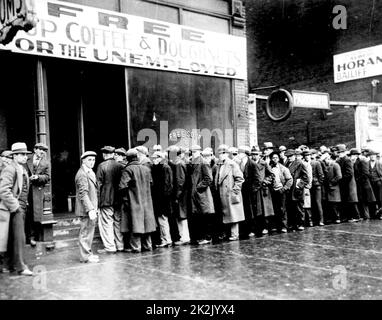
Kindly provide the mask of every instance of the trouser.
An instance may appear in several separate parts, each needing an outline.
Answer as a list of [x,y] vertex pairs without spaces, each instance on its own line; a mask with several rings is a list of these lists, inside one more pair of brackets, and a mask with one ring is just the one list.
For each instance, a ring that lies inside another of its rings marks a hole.
[[92,220],[88,217],[81,217],[80,229],[79,236],[79,242],[80,260],[83,261],[87,261],[90,255],[92,255],[92,251],[91,248],[94,236],[94,234],[96,223],[96,219]]
[[25,226],[26,242],[30,244],[30,240],[39,240],[39,236],[41,232],[41,224],[37,222],[34,221],[34,217],[33,206],[30,206],[27,211],[25,217]]
[[381,193],[380,189],[382,188],[382,181],[378,180],[379,181],[369,181],[371,182],[371,186],[376,199],[375,206],[374,204],[373,209],[370,213],[371,217],[374,218],[378,218],[381,216],[382,212],[378,211],[382,208],[382,202],[380,198],[380,193]]
[[340,220],[340,214],[339,207],[340,203],[338,202],[334,202],[328,201],[327,204],[328,209],[329,213],[329,216],[333,221]]
[[165,243],[170,244],[172,243],[172,240],[170,232],[170,228],[169,224],[168,217],[164,215],[160,215],[159,217],[158,215],[158,220],[160,235],[160,242],[161,244]]
[[211,228],[211,222],[213,221],[214,215],[212,214],[195,214],[192,218],[191,220],[193,233],[192,240],[196,240],[200,241],[202,240],[211,239],[211,233],[212,235]]
[[255,234],[257,235],[261,235],[263,230],[265,229],[268,230],[272,229],[272,216],[265,217],[262,213],[262,215],[256,216],[255,219],[255,228],[254,226]]
[[313,225],[312,216],[312,212],[311,208],[302,208],[304,209],[304,213],[305,225],[307,226],[311,226]]
[[230,231],[230,237],[234,237],[235,238],[239,237],[239,224],[237,221],[236,223],[232,223],[228,224]]
[[100,213],[98,217],[98,225],[100,234],[105,250],[110,251],[116,251],[115,239],[114,232],[114,211],[113,207],[103,207],[101,208],[100,209]]
[[369,203],[365,202],[362,202],[362,201],[358,203],[359,211],[361,215],[364,219],[370,219],[369,208]]
[[271,195],[272,197],[273,206],[275,215],[274,220],[275,226],[279,231],[284,228],[288,228],[288,223],[286,207],[286,195],[285,193],[281,193],[277,191],[272,191]]
[[302,200],[296,200],[288,199],[287,204],[288,220],[290,229],[291,228],[297,228],[301,226],[303,227],[305,223],[304,214],[304,208],[303,210],[304,201]]
[[116,209],[115,208],[113,217],[114,219],[114,239],[116,247],[117,250],[122,251],[124,248],[124,240],[123,235],[121,231],[121,226],[122,212],[120,209]]
[[178,230],[180,238],[179,240],[183,242],[189,242],[190,240],[190,236],[189,232],[188,223],[187,219],[185,219],[177,218],[177,222]]
[[142,249],[147,250],[152,250],[152,244],[151,235],[150,233],[140,234],[135,233],[131,233],[130,235],[130,239],[129,244],[130,244],[130,248],[135,251],[141,251]]
[[322,195],[321,186],[314,186],[310,189],[311,197],[312,213],[314,222],[319,223],[324,223],[323,211],[322,202]]
[[28,268],[24,261],[25,249],[25,216],[26,208],[22,208],[20,207],[18,211],[10,214],[10,219],[8,245],[8,250],[7,254],[9,258],[9,268],[15,268],[19,272],[24,270]]
[[344,218],[348,220],[353,219],[359,219],[360,217],[360,216],[357,204],[359,204],[356,202],[347,202],[343,203],[343,218]]

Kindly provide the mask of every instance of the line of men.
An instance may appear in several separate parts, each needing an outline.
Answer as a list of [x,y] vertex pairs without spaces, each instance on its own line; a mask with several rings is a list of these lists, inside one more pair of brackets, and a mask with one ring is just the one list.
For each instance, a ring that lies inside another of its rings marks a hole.
[[101,149],[104,160],[93,173],[96,152],[88,151],[81,156],[83,164],[76,176],[76,213],[81,216],[80,253],[82,262],[99,262],[99,256],[92,253],[91,246],[97,219],[104,248],[98,253],[137,252],[176,245],[195,244],[201,245],[223,240],[234,241],[238,239],[264,235],[274,232],[302,231],[306,227],[329,223],[354,222],[362,219],[381,218],[382,182],[382,165],[377,151],[348,149],[342,144],[329,148],[323,146],[316,150],[301,145],[298,149],[288,149],[283,146],[276,150],[271,142],[265,142],[262,151],[258,146],[233,148],[226,145],[219,146],[216,158],[211,148],[202,149],[196,144],[189,149],[171,145],[164,153],[159,145],[154,146],[151,157],[146,147],[140,146],[127,151],[107,146]]

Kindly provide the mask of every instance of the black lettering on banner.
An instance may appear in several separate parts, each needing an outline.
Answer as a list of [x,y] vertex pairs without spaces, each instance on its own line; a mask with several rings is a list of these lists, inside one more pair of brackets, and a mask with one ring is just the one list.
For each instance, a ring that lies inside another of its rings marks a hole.
[[64,9],[80,12],[84,11],[83,10],[83,9],[75,7],[64,5],[52,3],[48,2],[48,14],[52,16],[59,17],[61,16],[59,15],[66,15],[75,17],[77,16],[75,12],[65,11]]
[[150,34],[167,37],[170,37],[170,35],[160,32],[163,31],[167,31],[168,25],[161,24],[145,21],[144,22],[144,32]]
[[111,24],[116,26],[118,28],[122,29],[127,30],[128,23],[128,19],[127,18],[122,16],[109,14],[101,12],[99,12],[98,15],[98,21],[100,25],[109,27]]
[[144,37],[141,37],[140,46],[141,48],[145,50],[147,49],[151,49],[151,48],[147,41],[145,40],[148,38]]
[[[34,50],[34,46],[33,42],[27,39],[23,38],[18,38],[15,43],[17,48],[25,52],[29,52]],[[27,43],[28,44],[28,48],[24,49],[23,47],[22,49],[22,45],[21,43],[22,41]]]
[[[42,53],[45,51],[46,53],[54,55],[53,54],[53,48],[54,48],[52,43],[45,41],[38,40],[36,41],[37,47],[37,52]],[[44,45],[47,45],[47,49],[46,46],[44,49]]]
[[98,61],[99,61],[103,62],[108,60],[108,52],[106,49],[106,57],[104,58],[100,58],[99,51],[98,49],[95,49],[93,50],[94,54],[94,58]]

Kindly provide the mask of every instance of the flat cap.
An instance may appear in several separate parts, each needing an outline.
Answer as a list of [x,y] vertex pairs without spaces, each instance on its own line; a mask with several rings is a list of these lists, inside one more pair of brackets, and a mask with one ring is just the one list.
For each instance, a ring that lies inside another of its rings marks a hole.
[[287,157],[292,156],[296,154],[295,151],[296,150],[291,149],[287,149],[285,153],[286,158]]
[[263,149],[267,149],[272,148],[274,147],[272,142],[264,142],[263,145]]
[[81,156],[81,160],[82,160],[90,156],[96,157],[97,155],[97,153],[93,151],[85,151]]
[[8,150],[4,150],[1,154],[1,157],[12,158],[12,151]]
[[229,146],[224,144],[220,145],[219,146],[217,151],[219,152],[217,153],[229,152]]
[[39,142],[41,143],[36,143],[34,147],[36,149],[40,149],[46,151],[48,150],[48,146],[46,144]]
[[115,149],[115,153],[121,155],[125,156],[127,151],[122,147],[120,148]]
[[261,155],[262,153],[262,152],[258,146],[253,146],[251,150],[251,154],[253,155],[256,154]]
[[202,156],[212,156],[212,152],[208,149],[206,148],[201,152]]
[[346,152],[347,150],[347,149],[345,144],[338,144],[336,147],[338,152]]
[[298,148],[294,150],[296,156],[297,155],[302,155],[302,150]]
[[127,149],[126,156],[127,157],[136,157],[138,154],[138,149],[137,151],[138,146],[137,148],[132,148],[128,150]]
[[312,154],[311,150],[307,149],[305,150],[303,150],[302,153],[303,156],[311,155]]
[[160,158],[164,159],[165,157],[165,153],[160,151],[156,151],[152,154],[152,158]]
[[373,149],[369,149],[368,154],[369,155],[377,155],[381,152],[379,152]]
[[240,146],[238,147],[238,151],[239,153],[243,153],[250,154],[251,152],[251,148],[248,146]]
[[153,148],[154,153],[156,151],[162,151],[162,146],[160,145],[154,145]]
[[237,154],[238,153],[238,149],[235,147],[229,147],[228,152],[232,153],[233,154]]
[[111,146],[103,146],[105,147],[101,148],[101,151],[104,153],[111,153],[115,152],[115,148]]
[[286,147],[282,145],[282,146],[279,147],[279,151],[282,152],[287,150],[287,148]]
[[351,148],[349,152],[349,155],[360,155],[361,153],[359,149],[355,148]]
[[176,153],[180,152],[180,147],[176,145],[170,145],[167,149],[168,152],[172,152]]
[[201,147],[200,146],[195,144],[196,145],[192,145],[190,149],[190,151],[200,151],[201,149]]
[[147,147],[146,147],[142,145],[135,147],[136,150],[141,153],[145,155],[149,155],[149,153]]

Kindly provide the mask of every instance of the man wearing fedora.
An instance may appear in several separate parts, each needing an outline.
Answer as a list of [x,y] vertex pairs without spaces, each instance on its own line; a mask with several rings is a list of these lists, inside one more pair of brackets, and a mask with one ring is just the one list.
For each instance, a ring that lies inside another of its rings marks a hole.
[[262,160],[264,160],[269,166],[270,160],[271,162],[270,155],[274,150],[274,147],[272,142],[264,142],[263,147],[263,156]]
[[44,206],[44,201],[45,187],[50,181],[50,166],[49,162],[46,158],[46,153],[48,149],[47,145],[43,143],[36,143],[34,147],[34,153],[27,159],[27,168],[30,179],[31,187],[29,195],[29,209],[26,215],[26,229],[27,243],[31,243],[31,246],[35,246],[39,236],[43,210]]
[[372,218],[382,219],[382,162],[376,157],[379,153],[375,150],[369,150],[369,160],[370,180],[371,184],[376,200],[376,207],[372,209],[372,211],[370,214]]
[[[27,161],[27,155],[31,153],[27,148],[26,144],[22,142],[18,142],[13,144],[11,149],[13,157],[13,161],[1,172],[0,180],[0,252],[4,253],[6,250],[9,260],[8,265],[5,269],[10,271],[15,270],[20,275],[31,276],[34,274],[29,269],[24,260],[25,238],[25,231],[24,227],[25,221],[25,215],[28,205],[29,179],[25,166]],[[4,270],[3,265],[1,269]]]
[[98,256],[93,254],[91,247],[92,245],[97,218],[98,210],[98,185],[96,176],[93,170],[94,164],[95,164],[96,152],[90,151],[86,151],[81,156],[81,160],[82,164],[75,177],[76,195],[75,210],[76,216],[80,217],[81,220],[79,236],[79,240],[80,262],[88,263],[95,263],[99,262]]
[[99,191],[99,205],[100,211],[98,223],[100,234],[104,247],[105,248],[98,251],[100,253],[115,253],[118,251],[123,251],[124,247],[123,236],[120,230],[120,220],[118,214],[120,211],[117,210],[117,198],[118,186],[120,181],[123,165],[115,160],[115,148],[111,146],[104,146],[101,150],[104,161],[99,164],[97,170],[96,174]]
[[340,187],[341,196],[342,204],[342,209],[343,217],[349,222],[358,222],[360,218],[358,207],[358,202],[357,187],[354,174],[354,165],[350,159],[347,155],[347,150],[345,144],[340,144],[336,146],[337,152],[338,157],[337,162],[340,166],[341,170],[342,178],[339,183]]

